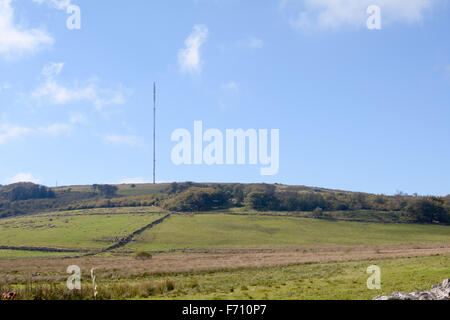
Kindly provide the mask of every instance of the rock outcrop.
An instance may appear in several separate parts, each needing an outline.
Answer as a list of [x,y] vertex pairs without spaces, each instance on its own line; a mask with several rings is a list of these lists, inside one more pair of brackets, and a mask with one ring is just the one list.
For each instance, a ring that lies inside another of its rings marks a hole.
[[378,296],[372,300],[450,300],[450,278],[443,281],[442,285],[437,284],[432,286],[431,290],[427,291],[407,293],[395,292],[388,296]]

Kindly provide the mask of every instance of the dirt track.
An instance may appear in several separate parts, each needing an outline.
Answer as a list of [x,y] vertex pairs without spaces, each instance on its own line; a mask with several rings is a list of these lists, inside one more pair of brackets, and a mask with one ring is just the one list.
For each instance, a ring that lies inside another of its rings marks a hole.
[[86,272],[95,267],[100,277],[105,278],[115,277],[124,278],[136,276],[145,276],[155,273],[184,272],[241,268],[246,267],[258,267],[308,263],[315,263],[395,258],[428,256],[440,254],[450,254],[450,243],[444,244],[429,244],[378,246],[329,246],[286,248],[247,248],[197,249],[190,252],[169,254],[167,253],[154,255],[151,260],[143,261],[136,260],[129,256],[107,257],[93,257],[58,259],[36,259],[0,260],[0,277],[7,281],[22,280],[32,274],[34,280],[63,279],[67,277],[65,270],[70,265],[77,265]]

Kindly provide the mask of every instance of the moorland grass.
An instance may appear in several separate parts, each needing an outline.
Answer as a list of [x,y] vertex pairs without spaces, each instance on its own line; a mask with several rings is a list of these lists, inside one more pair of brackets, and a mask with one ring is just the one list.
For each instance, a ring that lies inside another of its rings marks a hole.
[[[176,284],[175,290],[165,295],[154,298],[171,299],[250,299],[263,300],[267,299],[316,300],[349,300],[370,299],[382,293],[391,293],[395,291],[411,292],[421,290],[427,290],[434,284],[439,283],[446,278],[450,278],[450,255],[419,258],[376,260],[352,262],[310,264],[273,267],[244,269],[235,271],[195,274],[190,276],[182,275],[169,278]],[[381,290],[368,290],[366,283],[369,276],[366,271],[370,265],[378,265],[381,269]],[[190,287],[190,283],[196,283],[195,287]]]
[[[364,300],[371,299],[380,294],[401,291],[408,292],[429,289],[432,285],[450,277],[450,255],[403,259],[370,260],[353,262],[322,263],[256,268],[247,268],[228,270],[185,273],[145,275],[128,279],[113,280],[101,278],[97,281],[98,289],[98,299],[172,299],[193,300],[216,299],[264,300],[268,299],[281,300]],[[71,293],[66,290],[65,283],[30,283],[10,285],[0,284],[0,291],[18,291],[17,299],[93,299],[93,292],[89,277],[85,276],[82,281],[82,291]],[[366,283],[369,276],[366,271],[370,265],[378,265],[381,269],[381,290],[368,290]]]
[[155,185],[151,184],[135,184],[133,188],[131,184],[126,184],[122,185],[118,185],[119,190],[117,191],[118,195],[123,196],[138,196],[149,195],[160,194],[164,192],[168,186],[168,184],[159,184]]
[[313,219],[284,217],[248,216],[237,216],[221,214],[203,214],[190,216],[184,215],[175,215],[160,225],[146,231],[135,239],[126,249],[151,251],[190,248],[241,247],[281,246],[348,245],[375,245],[398,244],[435,243],[445,243],[450,241],[450,227],[446,226],[407,224],[386,224],[334,221],[328,221]]
[[163,213],[166,211],[158,207],[150,206],[144,206],[140,207],[123,207],[101,208],[80,209],[74,210],[68,210],[58,211],[46,212],[24,216],[14,217],[18,219],[22,218],[43,217],[59,216],[63,215],[67,216],[76,215],[96,215],[119,214],[128,214]]
[[62,257],[66,257],[75,256],[83,253],[80,252],[78,253],[76,252],[47,252],[35,251],[13,250],[0,250],[0,260],[20,259],[25,258],[43,258]]
[[44,215],[28,216],[25,218],[17,218],[0,220],[0,245],[5,246],[19,246],[60,248],[81,249],[85,250],[103,248],[115,243],[120,239],[163,216],[159,214],[131,214],[129,215],[68,216],[54,216],[52,217]]

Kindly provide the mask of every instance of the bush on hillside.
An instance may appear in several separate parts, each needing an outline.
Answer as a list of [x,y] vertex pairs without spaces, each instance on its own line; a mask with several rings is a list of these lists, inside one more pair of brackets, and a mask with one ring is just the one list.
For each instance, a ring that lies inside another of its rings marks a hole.
[[1,191],[0,198],[6,199],[11,202],[16,201],[20,201],[34,199],[43,199],[54,198],[55,194],[53,190],[44,186],[31,183],[17,183],[4,187],[2,187]]
[[448,212],[444,207],[444,201],[438,198],[434,197],[429,198],[419,198],[415,199],[408,204],[407,210],[408,214],[418,222],[421,223],[431,223],[435,222],[444,223],[450,223],[450,216]]
[[163,201],[162,206],[167,209],[173,211],[185,212],[200,211],[206,211],[228,207],[229,203],[230,195],[219,188],[205,188],[193,187],[167,200]]
[[148,260],[152,259],[152,254],[149,253],[144,251],[138,251],[140,252],[136,252],[133,256],[135,259],[140,260]]

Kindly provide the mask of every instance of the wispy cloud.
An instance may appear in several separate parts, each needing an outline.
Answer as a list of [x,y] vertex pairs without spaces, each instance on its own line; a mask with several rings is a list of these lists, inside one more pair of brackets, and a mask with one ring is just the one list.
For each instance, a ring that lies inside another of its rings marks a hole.
[[38,133],[44,134],[46,135],[57,136],[70,133],[74,128],[75,127],[71,124],[65,123],[55,123],[48,126],[39,127],[36,131]]
[[40,135],[51,136],[56,137],[65,134],[70,134],[75,128],[74,123],[55,123],[45,126],[33,127],[29,127],[17,125],[5,122],[0,125],[0,145],[4,145],[13,141],[17,140],[26,136],[35,135]]
[[222,84],[221,89],[224,91],[233,92],[237,92],[239,91],[239,87],[237,83],[233,81],[232,81]]
[[64,105],[76,102],[85,101],[92,103],[97,110],[100,110],[107,106],[114,105],[120,105],[125,103],[125,94],[121,87],[115,90],[109,89],[104,89],[97,86],[95,82],[91,81],[86,84],[81,86],[76,83],[71,87],[60,84],[54,77],[61,73],[64,65],[64,63],[51,63],[43,68],[42,73],[46,80],[32,92],[32,98],[40,103],[48,103],[56,105]]
[[336,29],[344,26],[361,27],[365,26],[368,15],[366,11],[370,5],[376,5],[380,7],[382,11],[383,25],[386,23],[416,23],[422,21],[425,11],[433,6],[438,1],[428,0],[329,0],[306,0],[302,1],[294,0],[280,0],[280,8],[285,11],[290,12],[294,11],[297,12],[295,17],[291,17],[291,25],[295,28],[301,30],[314,28],[325,29]]
[[201,55],[200,51],[202,46],[206,41],[208,37],[208,28],[203,25],[195,25],[192,32],[186,40],[185,43],[185,48],[180,50],[178,56],[178,61],[180,68],[182,72],[191,73],[200,73],[202,65]]
[[219,100],[218,102],[220,109],[224,110],[228,110],[231,108],[236,108],[239,104],[239,91],[240,89],[238,84],[234,81],[229,81],[229,82],[222,84],[220,88]]
[[150,183],[151,181],[142,177],[136,177],[134,178],[127,178],[123,179],[118,183],[121,184],[143,184]]
[[84,114],[80,113],[72,113],[70,117],[70,123],[75,124],[86,124],[88,122],[87,118]]
[[143,145],[143,141],[139,138],[135,136],[129,135],[108,135],[103,139],[107,142],[116,145],[124,145],[134,147],[142,146]]
[[0,84],[0,93],[3,91],[7,90],[11,88],[11,85],[8,83],[2,83],[4,84]]
[[0,145],[8,143],[9,141],[18,139],[28,134],[32,131],[30,128],[4,123],[0,125]]
[[224,52],[233,50],[238,49],[247,49],[255,50],[263,48],[265,44],[264,40],[254,36],[250,36],[252,37],[243,37],[240,39],[230,43],[222,43],[219,45],[219,49]]
[[446,77],[450,79],[450,64],[446,66],[445,65],[444,70]]
[[86,86],[69,88],[62,85],[53,80],[49,80],[35,90],[32,95],[36,100],[45,101],[57,105],[63,105],[75,102],[83,101],[87,101],[93,104],[96,109],[100,110],[107,106],[124,104],[125,102],[124,94],[120,90],[116,91],[112,90],[99,88],[94,84],[90,84]]
[[40,180],[36,178],[31,174],[22,172],[23,173],[19,173],[13,177],[10,178],[6,180],[6,183],[9,184],[17,183],[22,182],[30,182],[38,184],[40,181]]
[[64,63],[60,62],[61,63],[50,63],[44,67],[41,73],[46,77],[52,77],[60,74],[64,66]]
[[14,19],[14,10],[11,5],[12,0],[0,0],[0,55],[6,58],[11,59],[16,58],[29,53],[33,53],[43,48],[43,47],[52,45],[54,42],[53,38],[43,30],[34,28],[29,29],[23,26],[15,24]]
[[248,47],[258,49],[263,47],[264,45],[264,41],[261,39],[254,37],[253,37],[249,39],[247,43]]
[[34,0],[32,1],[38,4],[42,4],[45,3],[51,7],[61,10],[65,10],[67,8],[71,5],[71,0]]

